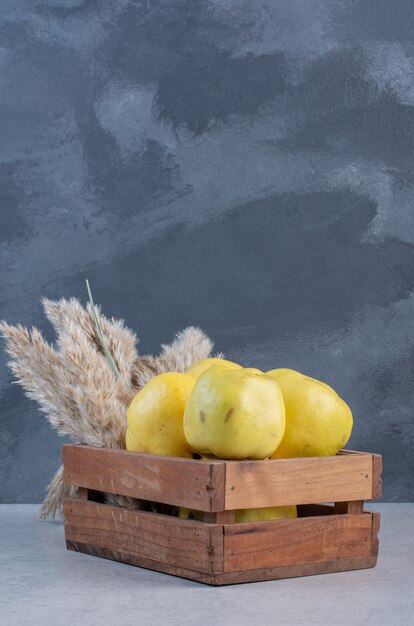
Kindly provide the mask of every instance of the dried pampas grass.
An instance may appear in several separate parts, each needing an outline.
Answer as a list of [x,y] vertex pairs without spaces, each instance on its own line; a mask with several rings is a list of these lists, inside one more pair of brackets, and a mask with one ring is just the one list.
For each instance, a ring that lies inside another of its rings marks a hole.
[[[85,309],[77,299],[62,299],[55,301],[44,299],[42,303],[47,317],[54,327],[57,337],[56,346],[49,345],[37,328],[27,329],[20,325],[12,326],[4,322],[0,323],[0,330],[6,341],[6,350],[11,358],[9,364],[18,383],[22,385],[27,396],[37,401],[51,424],[60,435],[69,435],[74,442],[110,448],[124,448],[127,423],[127,409],[132,399],[143,385],[155,375],[169,371],[184,371],[194,362],[210,356],[213,346],[209,338],[198,328],[190,327],[178,333],[171,344],[162,346],[159,356],[139,355],[136,348],[137,337],[121,320],[105,318],[99,306],[89,303]],[[61,509],[64,497],[74,494],[75,490],[63,483],[63,468],[60,467],[51,482],[40,512],[41,518],[54,517]],[[131,507],[140,507],[140,502],[120,496],[107,496],[115,504]],[[105,346],[109,350],[113,363],[105,356]]]
[[211,355],[213,344],[203,331],[196,327],[189,327],[178,333],[172,344],[163,344],[161,353],[157,356],[152,356],[146,355],[136,360],[132,369],[132,381],[139,389],[143,386],[155,375],[169,371],[184,372],[194,363]]

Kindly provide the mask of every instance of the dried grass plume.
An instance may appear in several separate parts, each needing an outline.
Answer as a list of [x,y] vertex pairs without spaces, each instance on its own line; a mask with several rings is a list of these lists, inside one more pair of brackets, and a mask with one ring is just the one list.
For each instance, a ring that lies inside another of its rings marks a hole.
[[[122,320],[105,318],[99,306],[94,308],[108,348],[119,372],[119,378],[115,377],[103,350],[90,304],[84,308],[76,298],[53,301],[46,299],[42,300],[45,313],[56,332],[56,345],[50,345],[36,328],[27,329],[20,325],[12,326],[4,322],[0,322],[0,332],[6,340],[6,350],[11,358],[9,365],[18,383],[22,385],[27,396],[37,401],[42,411],[59,435],[69,435],[73,442],[111,448],[124,448],[127,423],[127,409],[132,399],[143,385],[155,375],[168,371],[184,371],[195,362],[211,355],[213,345],[209,338],[198,328],[190,327],[178,333],[171,344],[161,346],[160,355],[139,355],[136,347],[137,337]],[[51,482],[40,512],[42,518],[53,517],[61,511],[63,500],[67,495],[72,495],[76,490],[63,483],[63,468],[60,467]],[[114,495],[113,502],[125,506],[135,506],[134,501]]]

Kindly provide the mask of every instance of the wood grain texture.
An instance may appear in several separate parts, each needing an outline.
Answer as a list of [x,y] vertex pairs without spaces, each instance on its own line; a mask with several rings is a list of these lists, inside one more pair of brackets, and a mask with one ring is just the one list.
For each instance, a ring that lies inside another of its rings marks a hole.
[[123,551],[113,550],[72,541],[66,541],[67,549],[102,558],[113,560],[188,579],[213,586],[218,586],[289,578],[363,569],[375,567],[377,560],[376,556],[311,563],[256,569],[218,574],[209,574],[196,571],[129,554]]
[[371,568],[375,567],[377,560],[377,556],[370,556],[319,562],[290,565],[222,573],[214,575],[212,581],[204,580],[199,581],[214,585],[225,585],[272,580],[285,579],[289,578],[325,574],[346,571]]
[[108,559],[168,574],[212,585],[215,585],[215,574],[211,574],[181,567],[177,565],[168,564],[155,560],[146,558],[139,555],[120,550],[87,544],[70,540],[66,540],[67,549],[97,557]]
[[97,448],[82,445],[64,444],[62,453],[64,466],[64,482],[84,488],[195,509],[203,511],[224,510],[225,463],[221,461],[203,461],[172,457],[167,457],[116,450]]
[[319,457],[299,458],[257,461],[226,462],[225,509],[235,509],[319,502],[334,502],[372,499],[372,454],[345,454],[331,457]]
[[372,499],[375,499],[381,497],[382,493],[382,456],[378,454],[372,454],[373,469],[372,494]]
[[[64,504],[65,534],[68,549],[128,563],[214,585],[283,578],[371,567],[375,565],[378,551],[379,513],[363,512],[363,501],[380,493],[381,456],[350,451],[333,457],[285,459],[266,461],[204,461],[166,457],[68,444],[64,446],[64,481],[79,487],[78,498],[67,498]],[[99,502],[103,491],[204,511],[204,521],[186,520],[167,515],[117,507]],[[234,509],[298,503],[299,518],[239,524],[234,522]],[[315,502],[335,504],[311,504]]]
[[334,505],[334,512],[337,514],[343,514],[350,513],[355,514],[364,512],[364,502],[359,500],[358,501],[336,502]]
[[77,497],[80,499],[86,500],[90,499],[89,496],[90,489],[84,487],[80,487],[78,488]]
[[210,574],[222,572],[223,563],[223,548],[222,527],[153,513],[134,511],[74,498],[69,498],[64,502],[65,526],[65,539],[71,545],[91,546],[97,554],[103,550],[113,551],[125,555],[121,560],[135,560],[136,564],[146,561],[156,561],[177,567]]
[[219,512],[207,512],[203,514],[203,521],[210,523],[224,524],[229,523],[234,523],[235,519],[235,511],[223,511]]
[[190,521],[141,511],[131,511],[74,498],[65,501],[65,532],[67,548],[95,556],[123,562],[213,585],[219,585],[302,576],[372,567],[377,563],[379,514],[365,513],[361,515],[336,515],[269,522],[224,525]]
[[203,461],[160,456],[70,444],[63,445],[64,482],[81,487],[205,511],[217,512],[227,510],[319,502],[368,500],[380,491],[380,455],[348,452],[336,456],[258,461]]
[[378,536],[380,528],[380,512],[372,512],[372,531],[371,535],[372,555],[377,557],[379,549],[379,540]]
[[372,513],[359,514],[334,515],[309,518],[289,519],[247,524],[232,524],[224,526],[224,572],[305,564],[356,558],[367,558],[372,556]]

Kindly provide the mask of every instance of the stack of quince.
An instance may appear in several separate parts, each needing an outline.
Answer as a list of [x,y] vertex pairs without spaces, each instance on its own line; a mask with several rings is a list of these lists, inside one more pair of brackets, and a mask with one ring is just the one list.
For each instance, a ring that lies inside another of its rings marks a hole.
[[[135,397],[128,410],[127,450],[191,458],[196,452],[201,458],[213,456],[224,459],[259,459],[335,455],[349,440],[353,423],[352,413],[347,404],[326,384],[290,369],[275,369],[265,373],[253,368],[243,368],[239,365],[223,359],[211,358],[196,363],[185,373],[163,373],[151,379]],[[236,512],[236,522],[296,516],[296,507],[274,507],[270,508]],[[185,516],[189,512],[180,511],[180,515]]]

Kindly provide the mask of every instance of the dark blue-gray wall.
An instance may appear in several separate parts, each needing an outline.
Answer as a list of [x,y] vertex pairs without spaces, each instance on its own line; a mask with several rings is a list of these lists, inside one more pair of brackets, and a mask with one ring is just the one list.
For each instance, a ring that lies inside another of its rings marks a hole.
[[[1,271],[0,318],[40,327],[51,337],[41,310],[40,297],[77,296],[85,300],[84,277],[88,276],[106,314],[123,317],[142,339],[141,350],[151,352],[188,324],[199,324],[229,358],[261,368],[292,367],[328,382],[348,401],[356,417],[351,446],[384,454],[385,500],[412,500],[414,479],[414,209],[414,10],[412,0],[267,0],[83,0],[2,0],[0,34],[0,255]],[[60,460],[60,442],[35,406],[12,381],[1,352],[0,500],[37,503]]]

